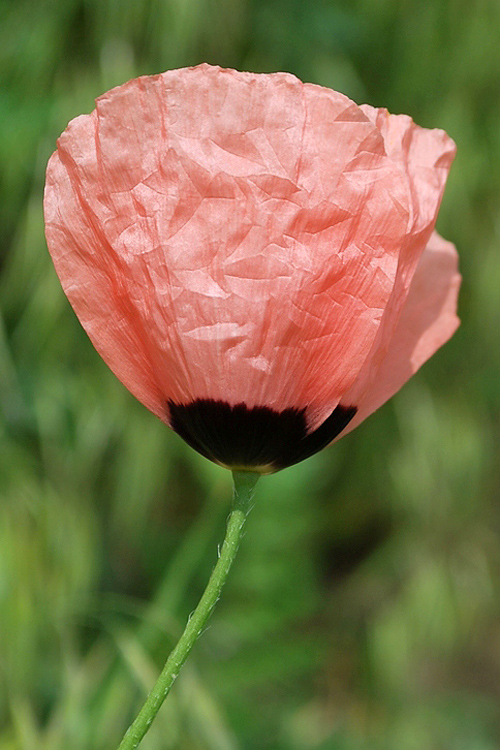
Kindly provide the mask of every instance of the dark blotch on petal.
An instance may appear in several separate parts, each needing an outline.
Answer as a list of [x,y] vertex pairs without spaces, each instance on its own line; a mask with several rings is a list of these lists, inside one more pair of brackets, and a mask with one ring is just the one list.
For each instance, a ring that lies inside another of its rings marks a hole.
[[302,461],[325,447],[346,427],[357,411],[356,407],[338,405],[327,419],[313,432],[307,434],[306,409],[288,408],[280,412],[264,406],[249,408],[243,403],[232,406],[225,402],[199,398],[191,403],[182,405],[168,401],[170,425],[189,445],[206,457],[229,468],[248,468],[270,473]]

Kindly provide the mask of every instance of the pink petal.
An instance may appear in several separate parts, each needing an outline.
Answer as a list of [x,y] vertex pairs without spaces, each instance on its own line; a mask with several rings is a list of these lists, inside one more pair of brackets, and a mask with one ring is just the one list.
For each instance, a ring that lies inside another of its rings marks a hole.
[[415,124],[409,116],[389,114],[385,109],[378,109],[362,104],[360,108],[376,126],[384,138],[385,146],[388,155],[401,169],[407,178],[412,201],[410,221],[413,236],[421,232],[430,234],[435,224],[447,177],[456,152],[456,147],[453,141],[443,130],[423,128]]
[[382,135],[353,102],[337,92],[306,84],[287,74],[257,75],[201,66],[134,80],[102,96],[92,114],[74,119],[58,141],[58,149],[49,163],[45,202],[47,242],[65,291],[99,353],[133,394],[166,422],[165,402],[186,403],[198,398],[222,399],[231,404],[264,405],[280,410],[289,406],[307,407],[310,424],[321,422],[355,381],[374,344],[384,312],[393,294],[401,247],[405,244],[411,207],[407,177],[399,164],[387,156]]
[[362,105],[363,111],[379,129],[385,139],[385,146],[389,156],[400,168],[406,179],[411,198],[408,234],[402,246],[393,290],[371,351],[353,387],[343,397],[344,402],[359,404],[364,398],[366,393],[372,389],[380,361],[385,357],[404,307],[418,262],[429,241],[434,228],[448,173],[456,151],[455,144],[443,130],[429,130],[419,127],[407,115],[391,115],[384,109],[375,109],[367,105]]
[[356,105],[340,93],[302,82],[288,74],[258,75],[203,65],[133,80],[99,98],[93,113],[74,119],[58,141],[58,149],[49,162],[44,205],[48,246],[65,292],[99,353],[132,393],[204,455],[224,465],[269,472],[301,460],[348,431],[386,400],[452,333],[458,323],[455,310],[459,279],[454,248],[432,232],[455,146],[443,131],[418,128],[410,118]]
[[378,364],[372,380],[372,386],[358,406],[357,414],[339,437],[346,435],[399,390],[404,384],[453,334],[459,325],[459,320],[456,314],[457,300],[461,277],[457,270],[458,258],[455,247],[434,232],[428,245],[419,262],[400,320],[385,357]]

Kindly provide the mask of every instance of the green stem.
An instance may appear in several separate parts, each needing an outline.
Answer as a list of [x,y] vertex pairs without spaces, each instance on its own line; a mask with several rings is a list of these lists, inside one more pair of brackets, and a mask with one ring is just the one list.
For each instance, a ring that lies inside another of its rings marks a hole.
[[184,631],[169,657],[157,681],[137,717],[128,730],[117,750],[135,750],[148,730],[179,673],[191,650],[204,628],[217,601],[237,552],[245,520],[250,509],[255,487],[259,474],[251,472],[233,471],[234,486],[233,505],[228,519],[226,534],[218,560],[199,603],[189,619]]

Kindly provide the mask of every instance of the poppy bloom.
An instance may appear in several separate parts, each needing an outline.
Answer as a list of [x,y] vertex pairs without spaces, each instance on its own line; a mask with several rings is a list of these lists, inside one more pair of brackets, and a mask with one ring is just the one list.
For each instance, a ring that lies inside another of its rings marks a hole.
[[45,205],[47,242],[62,286],[93,344],[116,375],[140,401],[203,455],[229,468],[269,473],[300,461],[349,431],[389,398],[451,336],[457,326],[456,303],[459,281],[455,248],[433,231],[455,146],[443,131],[419,128],[409,117],[354,103],[344,95],[285,74],[252,74],[203,65],[135,79],[99,97],[94,112],[75,118],[61,136],[48,166]]

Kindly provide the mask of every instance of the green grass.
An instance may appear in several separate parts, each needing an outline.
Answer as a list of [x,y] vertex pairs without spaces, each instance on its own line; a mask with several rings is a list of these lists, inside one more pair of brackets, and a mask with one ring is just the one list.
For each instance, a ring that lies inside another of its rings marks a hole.
[[500,5],[494,0],[472,4],[456,0],[376,0],[300,2],[296,0],[53,0],[40,3],[0,0],[0,404],[0,750],[106,750],[116,746],[204,587],[221,539],[230,496],[230,475],[195,454],[130,396],[96,355],[63,295],[45,247],[41,204],[46,162],[69,118],[92,109],[95,96],[133,76],[205,61],[252,70],[289,70],[304,79],[336,88],[357,99],[411,114],[421,125],[446,128],[459,146],[439,221],[440,232],[458,245],[464,281],[460,310],[463,325],[451,342],[384,408],[343,441],[298,466],[261,480],[240,554],[217,611],[143,745],[145,750],[493,750],[499,746],[500,629],[499,390],[500,245]]

